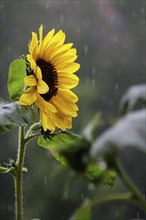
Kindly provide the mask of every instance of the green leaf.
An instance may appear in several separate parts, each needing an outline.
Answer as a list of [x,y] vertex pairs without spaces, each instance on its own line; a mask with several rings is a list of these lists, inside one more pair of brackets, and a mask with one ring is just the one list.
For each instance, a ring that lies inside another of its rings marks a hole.
[[39,145],[45,148],[50,150],[53,155],[56,159],[57,160],[61,162],[62,164],[71,166],[74,170],[79,171],[81,171],[85,169],[88,162],[88,153],[90,145],[90,143],[82,137],[78,135],[64,131],[60,131],[62,132],[59,132],[50,139],[47,139],[47,140],[42,137],[39,137],[38,142]]
[[122,98],[120,102],[120,111],[122,114],[126,114],[128,112],[134,111],[146,107],[146,84],[142,84],[138,85],[135,85],[130,87]]
[[8,89],[10,97],[12,101],[17,101],[20,97],[25,87],[24,82],[24,78],[26,75],[26,65],[25,61],[21,59],[16,59],[18,60],[15,60],[11,63],[9,68],[8,83]]
[[84,174],[85,178],[94,183],[95,184],[100,183],[106,185],[110,187],[112,187],[114,183],[116,178],[116,174],[114,170],[102,168],[101,166],[96,163],[93,163],[93,162],[88,165],[86,170]]
[[1,108],[0,115],[0,133],[8,132],[10,130],[20,126],[28,126],[34,123],[35,115],[34,111],[33,110],[30,106],[23,106],[18,104],[20,103],[16,102],[12,103],[7,103],[1,102],[0,105],[0,110]]
[[82,133],[83,136],[87,139],[92,142],[93,141],[94,141],[97,135],[97,130],[98,128],[101,124],[101,116],[100,112],[97,112],[86,126],[83,130]]
[[96,139],[91,148],[91,157],[97,160],[104,160],[109,163],[112,163],[119,154],[129,147],[135,148],[142,151],[146,154],[145,147],[145,129],[146,111],[144,108],[143,110],[135,111],[131,113],[128,114],[117,122],[114,126],[109,129]]
[[90,204],[90,200],[88,199],[86,199],[82,205],[76,210],[75,211],[70,219],[71,220],[90,220],[91,218],[92,205]]

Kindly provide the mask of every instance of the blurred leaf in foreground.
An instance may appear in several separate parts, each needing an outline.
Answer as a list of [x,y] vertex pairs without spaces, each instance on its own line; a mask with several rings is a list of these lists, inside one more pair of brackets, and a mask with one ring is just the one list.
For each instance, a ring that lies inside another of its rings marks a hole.
[[91,157],[98,160],[105,160],[108,162],[112,162],[115,158],[119,154],[126,148],[128,147],[132,147],[142,151],[146,154],[146,141],[145,137],[146,127],[145,123],[146,121],[146,110],[144,109],[142,110],[136,111],[128,114],[117,122],[114,126],[109,129],[96,139],[96,140],[91,148]]
[[89,142],[82,137],[78,135],[66,131],[63,131],[59,132],[50,139],[45,140],[43,136],[39,137],[38,142],[39,145],[51,151],[51,152],[56,159],[57,160],[62,163],[62,164],[71,166],[74,170],[79,171],[81,171],[85,169],[88,162],[88,155],[90,144]]
[[141,84],[143,85],[136,85],[132,86],[128,89],[126,93],[122,98],[120,102],[120,111],[123,115],[124,114],[131,111],[140,109],[146,107],[146,84]]

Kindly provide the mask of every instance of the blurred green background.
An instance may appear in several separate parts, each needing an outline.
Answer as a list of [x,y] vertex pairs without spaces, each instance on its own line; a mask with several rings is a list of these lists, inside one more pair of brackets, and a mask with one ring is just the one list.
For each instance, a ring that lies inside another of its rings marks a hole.
[[[4,99],[9,101],[9,97],[7,89],[7,81],[9,64],[15,59],[28,53],[28,43],[31,38],[31,31],[37,32],[41,23],[44,27],[44,35],[54,27],[57,31],[61,29],[66,33],[66,43],[73,42],[78,51],[78,61],[81,65],[80,69],[77,73],[80,79],[80,84],[73,90],[79,97],[79,112],[78,117],[73,119],[73,132],[80,133],[88,122],[97,111],[101,112],[104,120],[104,127],[96,134],[98,134],[108,127],[119,117],[118,106],[120,98],[128,87],[135,84],[145,83],[145,1],[136,1],[133,0],[129,1],[0,1],[1,24],[0,35],[0,96]],[[67,170],[60,165],[52,156],[48,151],[38,146],[36,140],[30,143],[26,153],[25,165],[28,169],[30,173],[24,174],[24,204],[26,220],[34,218],[38,218],[42,220],[67,220],[72,213],[82,202],[87,197],[91,198],[101,194],[121,191],[125,191],[119,179],[112,188],[100,185],[96,188],[93,184],[87,182],[81,177],[73,178],[72,171]],[[124,220],[144,218],[144,215],[138,207],[124,202],[114,202],[101,205],[94,209],[92,215],[92,219],[109,220]],[[144,193],[146,186],[146,182],[144,174],[146,170],[146,160],[143,154],[140,152],[127,151],[123,156],[123,160],[128,172],[135,182]],[[14,220],[14,190],[12,178],[8,175],[1,175],[0,180],[0,219],[5,220]],[[16,159],[17,151],[17,130],[0,136],[0,162],[9,162],[9,158]]]

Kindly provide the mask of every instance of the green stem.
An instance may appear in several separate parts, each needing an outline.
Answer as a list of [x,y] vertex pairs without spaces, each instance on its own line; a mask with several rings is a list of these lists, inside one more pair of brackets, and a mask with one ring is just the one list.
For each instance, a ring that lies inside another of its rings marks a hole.
[[27,142],[33,138],[38,137],[36,136],[40,136],[40,132],[38,133],[36,133],[29,136],[25,138],[25,142]]
[[23,191],[22,184],[23,174],[22,170],[24,162],[25,152],[25,143],[26,143],[24,139],[24,127],[20,127],[19,130],[19,135],[18,152],[16,164],[17,166],[16,172],[16,176],[14,177],[15,181],[15,188],[16,210],[16,220],[24,220],[23,213]]
[[131,198],[131,194],[129,193],[114,193],[116,194],[103,195],[99,197],[95,198],[92,200],[91,201],[91,206],[99,205],[100,204],[105,202],[118,200],[122,200],[126,201],[125,200],[129,201]]
[[118,159],[115,161],[115,165],[117,173],[125,185],[129,190],[131,193],[131,198],[138,204],[136,205],[140,205],[138,206],[143,209],[143,210],[146,214],[146,201],[145,201],[143,196],[142,195],[142,194],[136,186],[129,177],[126,173],[120,161]]
[[35,123],[32,125],[31,125],[26,134],[25,138],[26,140],[29,136],[30,138],[31,133],[34,128],[38,128],[36,130],[40,129],[40,123],[38,122],[36,123]]

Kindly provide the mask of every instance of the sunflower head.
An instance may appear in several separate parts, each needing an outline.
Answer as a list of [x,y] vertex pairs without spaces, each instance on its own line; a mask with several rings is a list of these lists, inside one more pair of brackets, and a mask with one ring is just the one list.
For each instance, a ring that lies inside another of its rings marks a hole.
[[49,130],[52,134],[56,128],[64,129],[72,127],[72,117],[77,116],[78,107],[75,103],[78,101],[78,97],[69,89],[71,89],[78,85],[79,79],[74,73],[80,68],[79,64],[74,61],[77,59],[77,52],[75,48],[72,48],[73,44],[72,43],[64,44],[65,38],[65,33],[61,30],[55,34],[55,30],[53,28],[43,39],[43,26],[41,25],[39,29],[39,38],[35,32],[32,32],[32,38],[29,45],[29,53],[26,57],[27,63],[27,75],[24,79],[24,82],[28,89],[20,96],[19,103],[23,105],[30,105],[35,104],[39,110],[40,119],[44,131]]

